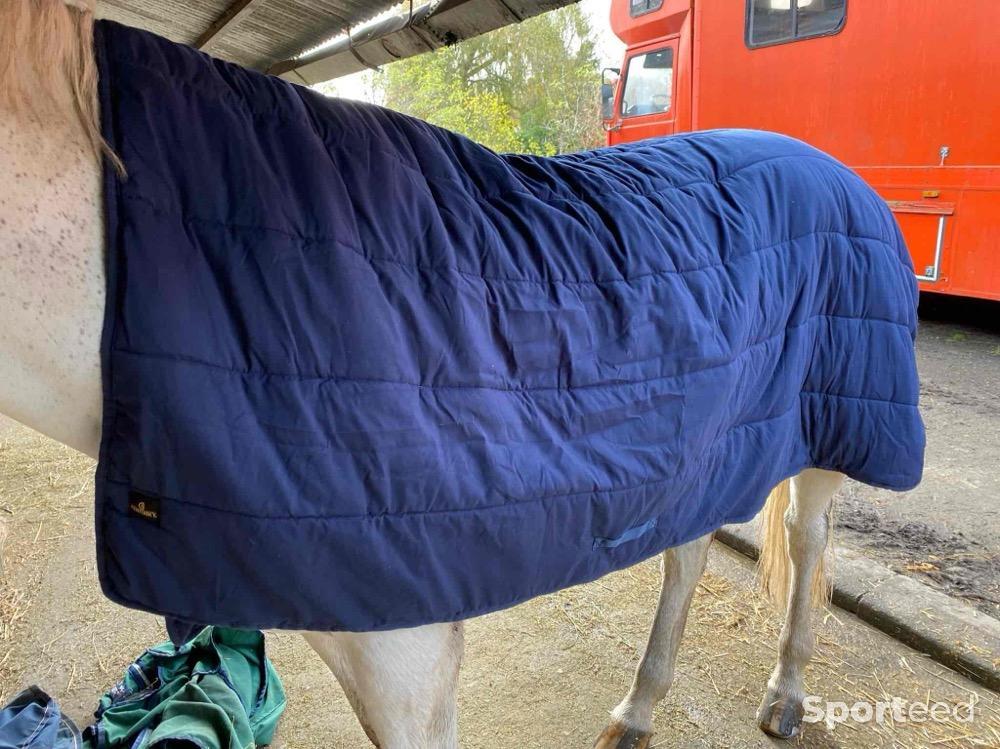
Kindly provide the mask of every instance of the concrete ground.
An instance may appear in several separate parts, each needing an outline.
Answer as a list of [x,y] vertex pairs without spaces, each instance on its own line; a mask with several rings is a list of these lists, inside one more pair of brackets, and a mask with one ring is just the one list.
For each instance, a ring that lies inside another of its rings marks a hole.
[[[91,461],[27,430],[15,426],[0,438],[0,509],[13,527],[6,549],[7,573],[0,587],[0,704],[25,685],[37,683],[57,697],[71,717],[85,724],[99,697],[143,649],[165,636],[159,619],[110,604],[99,594],[93,557]],[[627,687],[651,620],[657,595],[658,567],[652,560],[593,583],[546,596],[510,610],[470,621],[459,693],[463,745],[468,748],[588,748]],[[673,691],[657,711],[656,747],[769,747],[777,744],[755,729],[753,715],[774,660],[779,618],[751,590],[751,569],[747,560],[717,545],[694,602]],[[810,725],[793,747],[1000,747],[1000,698],[838,610],[819,615],[819,648],[808,675],[809,691],[846,704],[899,697],[909,701],[976,702],[973,722],[873,724]],[[359,749],[368,745],[340,689],[324,666],[296,634],[270,633],[270,650],[290,694],[276,746],[286,749]]]
[[836,506],[837,543],[854,547],[899,572],[913,576],[1000,618],[1000,398],[1000,304],[957,300],[930,295],[923,298],[916,354],[921,378],[921,410],[927,430],[926,464],[922,483],[914,491],[898,494],[850,482]]

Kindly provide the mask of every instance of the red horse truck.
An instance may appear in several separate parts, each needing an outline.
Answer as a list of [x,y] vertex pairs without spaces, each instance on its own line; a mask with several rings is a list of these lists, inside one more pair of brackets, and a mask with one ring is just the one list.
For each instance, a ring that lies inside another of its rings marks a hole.
[[606,69],[602,88],[604,124],[609,145],[691,130],[730,127],[757,128],[785,133],[813,144],[855,169],[889,203],[904,233],[922,290],[1000,301],[1000,5],[993,0],[964,0],[960,3],[917,0],[612,0],[610,24],[627,49],[622,69]]

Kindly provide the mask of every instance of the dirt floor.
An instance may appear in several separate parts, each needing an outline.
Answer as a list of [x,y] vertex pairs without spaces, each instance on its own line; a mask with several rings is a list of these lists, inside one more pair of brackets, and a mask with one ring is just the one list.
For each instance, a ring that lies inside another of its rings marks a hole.
[[[57,697],[72,717],[85,724],[100,694],[114,682],[131,659],[165,635],[158,619],[110,604],[99,594],[93,557],[91,461],[25,429],[0,425],[0,513],[12,530],[5,550],[6,574],[0,578],[0,704],[29,683],[37,683]],[[462,741],[469,748],[588,748],[627,687],[653,614],[658,582],[657,564],[652,562],[470,622],[460,688]],[[656,747],[778,747],[754,727],[753,715],[775,657],[778,617],[751,592],[749,563],[722,547],[716,547],[694,603],[674,688],[657,712]],[[873,724],[811,725],[793,747],[1000,747],[1000,699],[836,609],[820,618],[818,653],[807,678],[810,691],[848,703],[900,697],[912,701],[977,702],[974,722]],[[269,634],[270,649],[290,696],[276,746],[289,749],[360,749],[368,745],[334,679],[297,635]]]
[[836,509],[839,543],[854,546],[900,572],[915,576],[1000,618],[1000,369],[1000,304],[966,301],[928,295],[923,298],[916,354],[921,378],[921,409],[928,436],[925,470],[922,482],[914,491],[900,494],[875,489],[851,482],[840,495]]

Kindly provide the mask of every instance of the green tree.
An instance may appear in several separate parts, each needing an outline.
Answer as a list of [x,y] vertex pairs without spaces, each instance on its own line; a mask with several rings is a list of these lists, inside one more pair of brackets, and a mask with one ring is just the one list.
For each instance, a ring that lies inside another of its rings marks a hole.
[[434,52],[395,63],[376,75],[375,84],[387,106],[463,134],[498,151],[515,151],[549,155],[594,147],[602,143],[598,99],[600,76],[592,30],[586,17],[578,6],[570,6]]

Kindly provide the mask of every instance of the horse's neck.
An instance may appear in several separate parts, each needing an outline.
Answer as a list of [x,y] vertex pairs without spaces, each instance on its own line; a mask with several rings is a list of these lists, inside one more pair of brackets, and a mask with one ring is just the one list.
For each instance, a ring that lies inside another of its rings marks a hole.
[[99,165],[79,128],[0,111],[0,412],[94,457],[99,441],[101,406],[99,346],[104,304],[103,233]]

